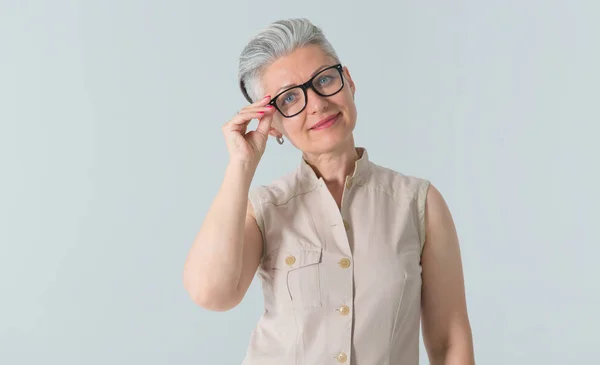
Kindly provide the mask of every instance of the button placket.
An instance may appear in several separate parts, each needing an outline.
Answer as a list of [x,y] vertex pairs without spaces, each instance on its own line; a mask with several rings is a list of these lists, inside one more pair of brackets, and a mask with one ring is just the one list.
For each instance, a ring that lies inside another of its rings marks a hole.
[[338,287],[339,302],[334,310],[338,316],[335,327],[339,326],[340,334],[340,342],[335,345],[332,350],[338,352],[331,355],[336,362],[340,364],[348,364],[350,361],[347,349],[351,346],[351,331],[353,314],[352,313],[351,304],[353,296],[353,286],[354,278],[352,269],[348,270],[352,265],[352,238],[348,235],[351,229],[350,220],[350,213],[347,207],[352,197],[352,177],[347,176],[342,194],[341,206],[336,208],[336,216],[330,227],[335,227],[331,233],[340,251],[336,252],[339,256],[334,262],[340,272],[336,273],[336,277],[343,281],[344,286]]

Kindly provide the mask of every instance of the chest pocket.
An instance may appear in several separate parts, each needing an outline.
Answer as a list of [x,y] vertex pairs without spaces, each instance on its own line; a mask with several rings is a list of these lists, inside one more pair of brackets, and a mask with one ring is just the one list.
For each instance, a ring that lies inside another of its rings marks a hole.
[[305,250],[280,248],[268,254],[265,258],[262,264],[263,268],[270,278],[272,282],[272,291],[275,296],[274,300],[278,302],[281,300],[290,302],[294,309],[305,309],[322,307],[321,283],[320,264],[322,260],[322,249]]

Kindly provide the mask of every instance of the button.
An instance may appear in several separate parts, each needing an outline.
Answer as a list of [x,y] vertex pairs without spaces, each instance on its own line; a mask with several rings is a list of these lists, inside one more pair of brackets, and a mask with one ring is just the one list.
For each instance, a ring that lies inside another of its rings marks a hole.
[[342,268],[346,268],[350,267],[350,263],[351,263],[349,259],[347,258],[343,258],[339,261],[339,264]]
[[337,361],[341,363],[345,363],[347,360],[347,356],[344,352],[340,352],[336,357]]
[[344,219],[343,223],[346,231],[349,231],[350,227],[350,224],[345,220]]
[[348,306],[344,305],[342,305],[339,309],[340,314],[344,315],[345,316],[349,314],[350,312],[350,308]]
[[349,177],[347,177],[346,182],[346,186],[347,188],[351,188],[352,184],[352,179]]
[[286,257],[285,261],[287,265],[291,266],[296,262],[296,258],[293,256],[290,256]]

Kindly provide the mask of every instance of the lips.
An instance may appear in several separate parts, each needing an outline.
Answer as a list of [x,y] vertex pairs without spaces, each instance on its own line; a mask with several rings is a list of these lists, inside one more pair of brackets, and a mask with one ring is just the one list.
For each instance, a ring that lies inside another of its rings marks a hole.
[[316,129],[320,129],[318,128],[328,125],[326,124],[331,124],[331,122],[335,120],[340,114],[341,113],[338,113],[334,115],[320,121],[314,125],[310,128],[311,130]]

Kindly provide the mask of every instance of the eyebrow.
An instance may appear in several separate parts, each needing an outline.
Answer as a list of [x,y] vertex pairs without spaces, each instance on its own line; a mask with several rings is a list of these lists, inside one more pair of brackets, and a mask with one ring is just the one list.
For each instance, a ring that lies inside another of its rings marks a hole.
[[[321,66],[312,73],[310,77],[311,78],[313,77],[321,71],[326,68],[331,66],[333,65],[327,64]],[[277,95],[280,91],[289,87],[296,86],[298,86],[295,84],[287,84],[285,85],[280,87],[274,94],[275,95]]]

